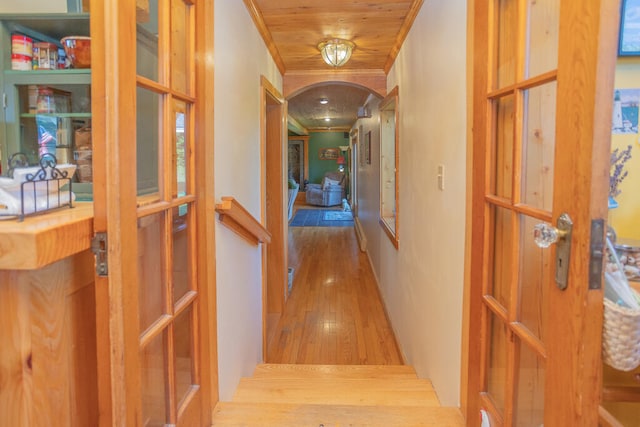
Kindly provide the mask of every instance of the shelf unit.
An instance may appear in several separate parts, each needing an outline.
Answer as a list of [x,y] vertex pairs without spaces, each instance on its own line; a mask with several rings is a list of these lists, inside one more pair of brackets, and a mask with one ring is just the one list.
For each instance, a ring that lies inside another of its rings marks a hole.
[[[53,127],[57,141],[56,154],[59,163],[76,163],[77,153],[75,143],[75,133],[79,128],[90,127],[91,113],[91,69],[28,70],[20,71],[11,69],[11,33],[19,33],[27,35],[35,39],[59,44],[60,38],[70,35],[89,35],[89,14],[48,14],[44,15],[0,15],[0,85],[4,110],[0,118],[0,163],[3,173],[8,170],[7,160],[13,153],[24,152],[32,165],[38,162],[38,129],[46,121]],[[34,110],[33,94],[29,100],[29,87],[35,92],[34,86],[38,88],[45,87],[67,92],[70,98],[70,109],[52,113],[40,114]],[[80,177],[78,171],[74,180],[73,187],[77,200],[92,200],[92,184],[86,177],[90,167],[90,161],[85,170],[85,177]]]

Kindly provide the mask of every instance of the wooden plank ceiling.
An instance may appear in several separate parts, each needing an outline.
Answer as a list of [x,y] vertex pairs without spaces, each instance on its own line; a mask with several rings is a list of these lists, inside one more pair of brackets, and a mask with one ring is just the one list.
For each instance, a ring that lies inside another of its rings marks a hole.
[[[388,73],[411,26],[424,0],[244,0],[247,7],[278,67],[285,78],[292,73],[322,73],[358,71],[374,71]],[[323,86],[316,86],[289,99],[289,114],[308,130],[331,128],[337,130],[349,129],[356,119],[357,108],[362,106],[369,92],[360,88],[332,84]],[[356,45],[349,62],[336,71],[323,61],[317,47],[320,42],[331,38],[341,38],[351,40]],[[321,105],[318,100],[323,97],[329,98],[331,104]],[[332,123],[324,121],[329,113]]]
[[[288,104],[288,113],[302,126],[308,130],[325,130],[348,131],[356,120],[358,107],[364,105],[370,92],[360,87],[337,84],[327,84],[311,88],[291,98]],[[321,103],[321,99],[327,99],[326,105]]]

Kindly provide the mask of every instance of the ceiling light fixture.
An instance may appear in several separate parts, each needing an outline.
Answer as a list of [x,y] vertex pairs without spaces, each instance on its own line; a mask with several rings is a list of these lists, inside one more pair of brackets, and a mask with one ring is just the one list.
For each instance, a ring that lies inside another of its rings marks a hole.
[[331,121],[332,120],[328,117],[327,116],[324,120],[327,122]]
[[336,38],[324,41],[319,44],[318,47],[325,62],[334,67],[339,67],[344,65],[350,58],[352,52],[355,47],[354,43],[350,41]]
[[319,104],[324,104],[322,105],[328,104],[329,100],[326,98],[321,98],[319,102],[321,103]]

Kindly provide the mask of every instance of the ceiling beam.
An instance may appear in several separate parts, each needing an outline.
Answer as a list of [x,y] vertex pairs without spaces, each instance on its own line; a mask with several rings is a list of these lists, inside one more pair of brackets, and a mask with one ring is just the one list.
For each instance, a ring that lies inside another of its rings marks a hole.
[[337,127],[324,127],[310,128],[309,131],[313,133],[330,132],[350,132],[351,128],[352,127],[344,126],[341,126]]
[[308,135],[309,131],[304,127],[296,120],[291,116],[289,114],[287,117],[287,129],[299,135]]

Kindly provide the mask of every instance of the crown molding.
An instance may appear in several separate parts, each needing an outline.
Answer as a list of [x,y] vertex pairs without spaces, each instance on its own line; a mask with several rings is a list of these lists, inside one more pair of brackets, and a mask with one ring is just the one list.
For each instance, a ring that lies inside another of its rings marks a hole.
[[275,63],[281,74],[284,74],[286,70],[284,62],[266,25],[263,16],[254,0],[243,0],[246,7],[256,27],[263,39]]

